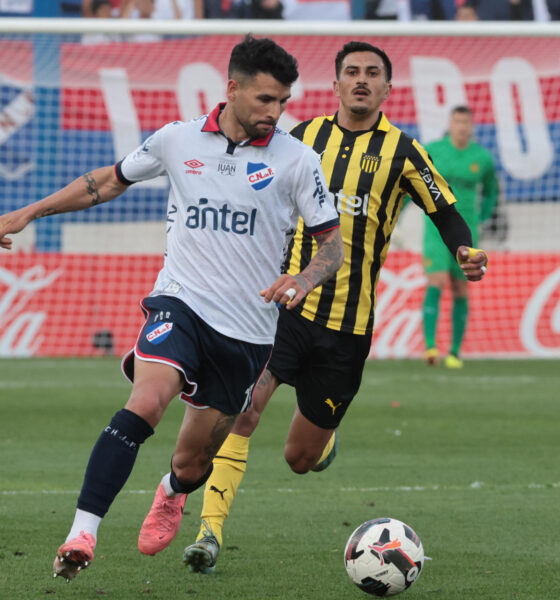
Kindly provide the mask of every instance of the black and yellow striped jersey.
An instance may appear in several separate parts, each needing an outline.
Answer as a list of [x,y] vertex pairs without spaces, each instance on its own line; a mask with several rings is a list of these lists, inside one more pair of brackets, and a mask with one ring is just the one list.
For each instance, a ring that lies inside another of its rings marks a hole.
[[[386,257],[392,232],[407,194],[427,213],[432,213],[455,202],[452,191],[434,166],[428,154],[418,142],[393,126],[381,112],[378,121],[370,130],[354,132],[341,128],[338,124],[336,115],[318,117],[297,125],[290,133],[311,147],[320,155],[331,198],[338,210],[345,251],[344,263],[335,277],[313,291],[294,309],[310,320],[332,329],[360,335],[371,334],[373,330],[376,289],[380,271]],[[290,245],[284,266],[284,272],[295,275],[305,268],[318,248],[311,235],[304,234],[301,218],[297,230]]]

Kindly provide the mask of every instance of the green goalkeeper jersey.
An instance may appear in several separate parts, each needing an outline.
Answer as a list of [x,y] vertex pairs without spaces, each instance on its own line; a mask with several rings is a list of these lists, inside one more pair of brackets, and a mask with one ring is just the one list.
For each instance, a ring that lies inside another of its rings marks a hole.
[[[459,149],[452,145],[449,135],[441,139],[430,143],[425,146],[436,167],[451,187],[457,201],[455,206],[470,227],[473,237],[473,245],[477,244],[479,225],[492,215],[497,201],[498,185],[494,161],[490,152],[476,143],[472,142],[464,149]],[[428,217],[426,217],[425,237],[434,235],[439,237],[439,233]]]

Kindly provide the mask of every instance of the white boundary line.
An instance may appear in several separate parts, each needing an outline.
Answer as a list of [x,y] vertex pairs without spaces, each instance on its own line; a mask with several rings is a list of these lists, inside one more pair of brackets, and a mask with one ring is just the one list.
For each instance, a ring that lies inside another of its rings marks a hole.
[[[495,484],[476,481],[466,485],[442,485],[438,484],[422,486],[371,487],[339,487],[337,492],[346,493],[371,492],[425,492],[478,490],[483,489],[492,490],[545,489],[560,489],[560,482],[543,483]],[[0,490],[0,496],[67,495],[78,495],[80,490]],[[266,491],[280,493],[314,493],[313,490],[302,488],[265,488],[259,487],[258,492]],[[136,495],[153,494],[154,490],[141,490],[124,490],[120,493]],[[242,493],[248,493],[244,487],[237,490]]]

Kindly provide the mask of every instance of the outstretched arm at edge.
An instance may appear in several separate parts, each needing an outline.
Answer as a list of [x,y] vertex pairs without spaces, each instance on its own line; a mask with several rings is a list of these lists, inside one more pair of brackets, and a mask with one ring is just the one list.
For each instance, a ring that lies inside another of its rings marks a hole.
[[114,166],[105,166],[87,173],[75,180],[65,187],[41,200],[4,215],[0,217],[0,247],[10,250],[13,242],[7,235],[17,233],[24,229],[30,222],[38,218],[56,214],[81,210],[109,201],[123,193],[128,187],[117,179]]

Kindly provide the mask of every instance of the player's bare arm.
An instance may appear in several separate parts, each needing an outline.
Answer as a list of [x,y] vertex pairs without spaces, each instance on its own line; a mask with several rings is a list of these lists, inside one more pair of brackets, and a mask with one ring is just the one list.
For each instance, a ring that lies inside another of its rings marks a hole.
[[87,173],[78,178],[62,189],[39,201],[12,212],[6,214],[0,217],[0,247],[10,250],[12,246],[12,239],[6,235],[20,232],[33,220],[51,215],[81,210],[109,201],[120,195],[126,190],[127,186],[118,181],[113,166],[106,166]]
[[273,301],[283,305],[287,305],[288,310],[295,307],[309,292],[332,277],[342,265],[344,254],[343,243],[339,227],[314,237],[318,247],[317,252],[308,265],[302,272],[294,276],[286,274],[282,275],[268,288],[259,292],[266,302]]
[[[301,288],[308,294],[316,287],[322,284],[331,278],[342,265],[344,256],[344,250],[339,227],[337,229],[315,236],[315,240],[318,246],[318,252],[305,269],[299,274],[294,277]],[[336,266],[333,271],[334,264]]]

